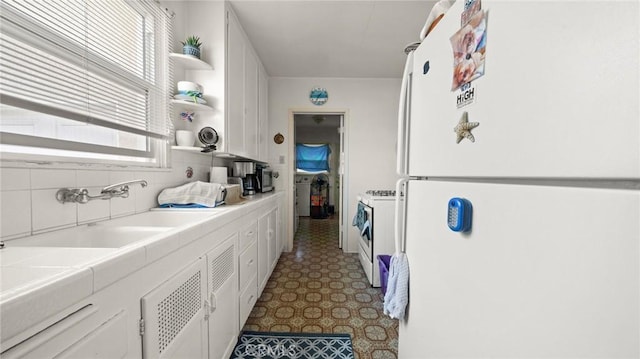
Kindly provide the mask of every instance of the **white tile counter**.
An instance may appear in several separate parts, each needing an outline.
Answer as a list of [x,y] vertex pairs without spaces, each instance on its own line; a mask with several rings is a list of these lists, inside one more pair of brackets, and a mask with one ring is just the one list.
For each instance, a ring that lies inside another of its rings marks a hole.
[[[52,320],[52,316],[138,270],[170,254],[189,243],[247,214],[270,200],[276,199],[279,193],[270,193],[251,196],[248,201],[238,205],[223,206],[211,211],[186,209],[173,211],[201,213],[190,220],[183,214],[175,216],[184,217],[184,223],[174,224],[163,231],[154,233],[139,241],[117,248],[46,247],[41,245],[25,247],[20,246],[20,240],[27,242],[32,238],[26,238],[7,241],[4,249],[0,250],[0,311],[1,323],[0,352],[17,342],[16,336],[36,325],[41,326]],[[125,222],[127,218],[143,215],[152,218],[152,211],[129,217],[124,217],[97,223],[106,226],[113,222]],[[157,211],[162,214],[166,217],[166,211]]]

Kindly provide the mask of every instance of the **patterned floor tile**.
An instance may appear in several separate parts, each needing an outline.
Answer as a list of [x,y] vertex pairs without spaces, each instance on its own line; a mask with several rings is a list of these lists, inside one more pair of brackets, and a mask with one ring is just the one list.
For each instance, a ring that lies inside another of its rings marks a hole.
[[352,341],[356,358],[361,359],[397,359],[398,322],[384,315],[382,311],[383,298],[378,288],[371,288],[361,267],[357,254],[343,252],[338,247],[338,219],[311,219],[302,217],[294,242],[293,251],[283,253],[261,296],[254,307],[243,330],[284,332],[335,333],[348,333],[352,335]]

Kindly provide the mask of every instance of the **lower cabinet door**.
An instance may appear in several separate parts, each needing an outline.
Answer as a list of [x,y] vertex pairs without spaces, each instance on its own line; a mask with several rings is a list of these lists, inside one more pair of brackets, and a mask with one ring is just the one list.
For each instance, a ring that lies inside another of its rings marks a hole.
[[273,209],[268,216],[269,226],[268,224],[268,229],[269,265],[269,272],[270,274],[277,263],[279,256],[278,246],[276,234],[277,234],[277,209]]
[[199,259],[141,298],[141,309],[144,328],[143,335],[143,358],[206,358],[208,353],[207,330],[204,305],[207,282],[206,264],[203,259]]
[[113,359],[129,357],[134,355],[128,352],[127,341],[127,313],[124,309],[105,321],[97,319],[99,310],[97,305],[87,305],[50,326],[17,345],[8,349],[2,348],[1,358],[12,359],[16,358],[25,359],[58,358],[63,359],[75,359],[94,358]]
[[208,321],[209,341],[209,358],[216,359],[229,358],[237,340],[239,330],[238,313],[238,272],[236,244],[239,236],[235,233],[214,249],[206,254],[208,281],[208,303],[207,307],[209,317]]
[[258,219],[258,272],[258,293],[260,294],[265,286],[269,276],[270,263],[269,258],[269,218],[267,213]]
[[103,358],[125,358],[127,355],[127,329],[126,312],[122,311],[80,340],[55,358],[66,359]]

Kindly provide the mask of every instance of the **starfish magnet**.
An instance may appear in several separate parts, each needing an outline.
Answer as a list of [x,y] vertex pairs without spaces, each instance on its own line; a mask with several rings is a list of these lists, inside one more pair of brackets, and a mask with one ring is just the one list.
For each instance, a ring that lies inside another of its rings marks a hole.
[[475,139],[471,132],[472,129],[479,126],[479,122],[468,122],[468,112],[465,111],[459,121],[458,125],[454,128],[454,132],[456,132],[457,136],[456,143],[460,143],[463,138],[468,138],[471,142],[475,142]]

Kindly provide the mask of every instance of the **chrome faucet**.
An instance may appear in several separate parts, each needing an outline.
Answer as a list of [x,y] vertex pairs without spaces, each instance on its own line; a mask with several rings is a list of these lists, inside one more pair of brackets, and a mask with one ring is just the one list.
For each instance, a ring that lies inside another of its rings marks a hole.
[[122,197],[122,194],[126,194],[125,199],[128,195],[129,185],[140,184],[144,189],[148,184],[146,180],[139,179],[137,180],[128,181],[111,185],[105,187],[101,190],[101,194],[113,194],[113,196],[117,196]]
[[86,188],[73,189],[63,188],[57,191],[56,195],[56,199],[61,203],[74,202],[84,204],[92,200],[101,199],[106,200],[115,197],[127,198],[129,195],[129,185],[136,184],[140,184],[142,188],[148,185],[147,181],[139,179],[110,185],[102,189],[99,195],[91,196]]

